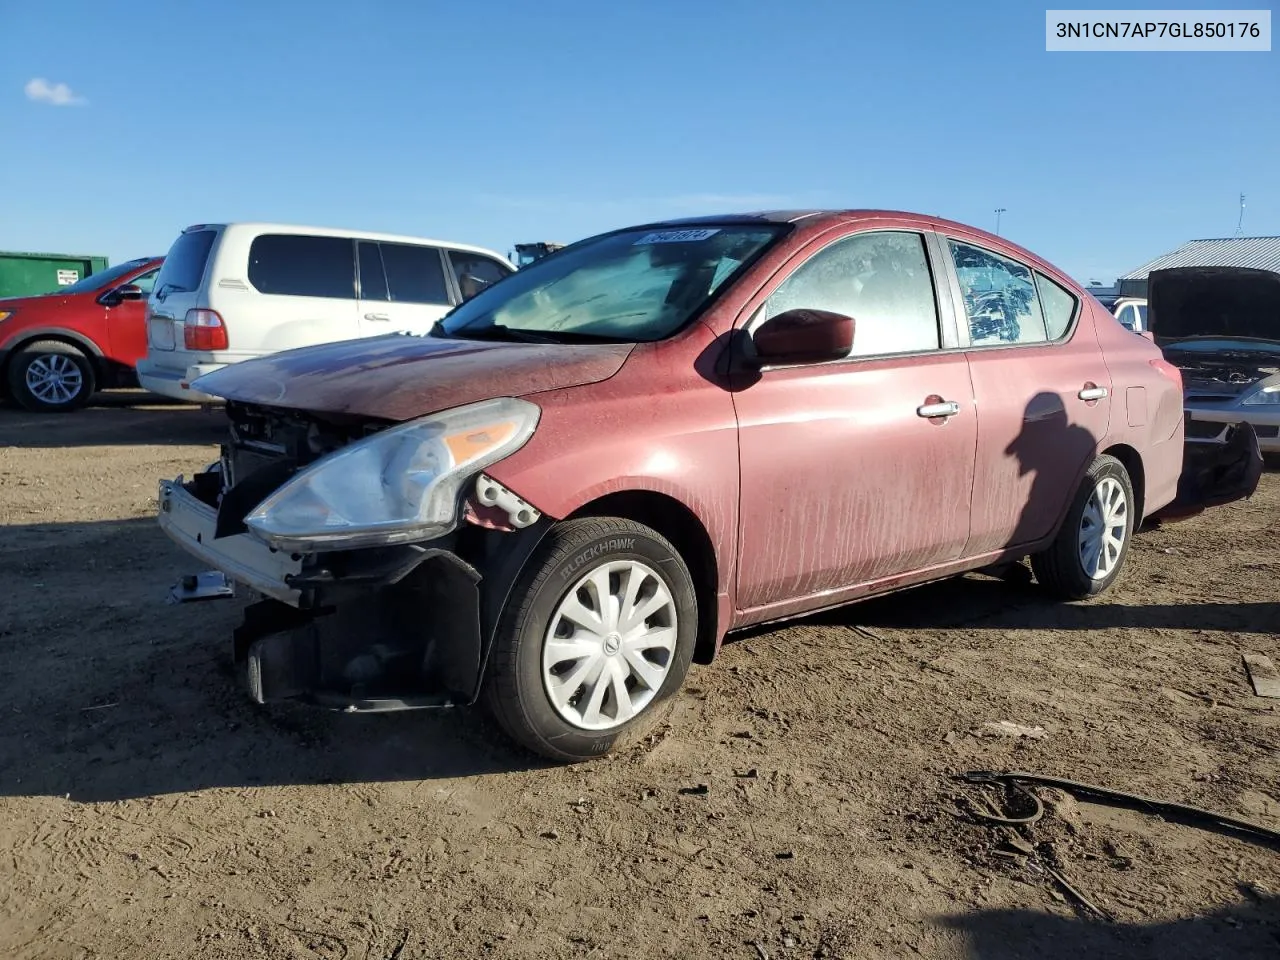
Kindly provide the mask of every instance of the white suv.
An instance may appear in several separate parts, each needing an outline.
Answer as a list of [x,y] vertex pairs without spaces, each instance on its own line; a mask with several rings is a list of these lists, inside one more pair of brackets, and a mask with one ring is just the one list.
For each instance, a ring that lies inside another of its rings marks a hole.
[[384,234],[271,224],[243,223],[187,227],[173,245],[156,280],[147,311],[147,356],[136,365],[142,387],[168,397],[200,403],[215,399],[191,388],[194,379],[232,363],[292,348],[396,332],[425,333],[458,303],[516,270],[497,252],[463,244]]

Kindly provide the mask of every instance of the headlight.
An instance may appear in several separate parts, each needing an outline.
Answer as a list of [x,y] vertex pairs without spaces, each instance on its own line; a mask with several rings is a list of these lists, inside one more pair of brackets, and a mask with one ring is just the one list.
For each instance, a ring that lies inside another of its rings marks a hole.
[[6,311],[0,310],[0,323],[6,320],[12,315],[12,311]]
[[539,407],[518,399],[500,398],[450,410],[388,429],[335,451],[305,468],[254,508],[244,519],[249,529],[272,546],[285,550],[344,549],[420,541],[442,536],[456,527],[458,494],[463,484],[478,471],[520,449],[532,434],[540,417]]
[[1280,404],[1280,384],[1263,388],[1241,401],[1243,405],[1259,405]]

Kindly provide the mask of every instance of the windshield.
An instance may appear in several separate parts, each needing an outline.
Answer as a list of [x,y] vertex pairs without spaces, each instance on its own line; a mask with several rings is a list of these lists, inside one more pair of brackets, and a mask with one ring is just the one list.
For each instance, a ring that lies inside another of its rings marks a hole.
[[147,262],[147,258],[142,258],[117,265],[90,275],[73,284],[58,289],[54,294],[58,295],[75,294],[93,292],[115,283],[123,276],[136,270]]
[[751,262],[785,231],[785,225],[746,225],[630,230],[598,237],[558,252],[554,258],[540,259],[456,308],[440,323],[444,333],[465,338],[495,337],[642,342],[664,339],[679,330],[717,294],[737,272]]

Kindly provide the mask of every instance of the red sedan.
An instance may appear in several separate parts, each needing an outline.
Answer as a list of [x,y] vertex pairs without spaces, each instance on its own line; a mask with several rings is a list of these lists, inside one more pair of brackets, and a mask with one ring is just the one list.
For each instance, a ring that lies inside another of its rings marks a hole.
[[[637,226],[585,240],[540,259],[455,308],[429,337],[396,335],[285,352],[206,375],[199,388],[226,399],[233,432],[220,463],[192,479],[161,484],[160,523],[179,544],[257,596],[235,641],[258,701],[302,697],[345,710],[383,710],[486,701],[508,733],[534,751],[567,761],[605,754],[680,686],[692,660],[711,662],[727,632],[1026,557],[1050,594],[1072,600],[1100,594],[1117,579],[1138,525],[1180,497],[1179,510],[1252,493],[1260,458],[1248,435],[1208,471],[1185,476],[1180,373],[1061,271],[1008,241],[956,223],[896,212],[836,211],[722,217]],[[178,594],[198,595],[205,581],[190,579]]]

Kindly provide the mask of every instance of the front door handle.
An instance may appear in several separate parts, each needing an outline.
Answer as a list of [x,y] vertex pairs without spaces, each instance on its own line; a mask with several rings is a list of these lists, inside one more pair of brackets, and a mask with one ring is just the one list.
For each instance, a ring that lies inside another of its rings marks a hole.
[[391,318],[388,315],[379,313],[366,313],[363,318],[369,321],[389,322]]
[[1085,401],[1094,401],[1106,398],[1109,393],[1108,389],[1089,383],[1078,392],[1078,398]]
[[938,401],[919,406],[916,411],[918,416],[929,419],[954,416],[960,412],[960,406],[957,402],[949,401]]

